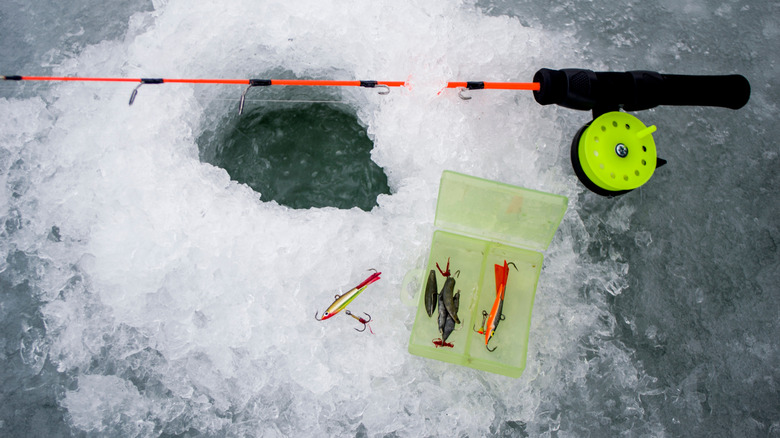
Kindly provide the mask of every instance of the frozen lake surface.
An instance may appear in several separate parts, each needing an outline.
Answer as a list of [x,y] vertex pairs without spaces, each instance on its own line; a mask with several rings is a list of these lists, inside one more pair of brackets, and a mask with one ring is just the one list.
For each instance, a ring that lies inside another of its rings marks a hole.
[[[289,184],[267,191],[231,180],[228,171],[202,159],[220,149],[223,139],[246,135],[235,114],[242,86],[143,85],[132,108],[126,104],[134,84],[0,82],[0,403],[0,435],[5,436],[646,436],[780,436],[780,349],[779,170],[780,5],[776,2],[713,0],[643,2],[419,1],[332,2],[135,0],[32,3],[9,0],[0,5],[0,74],[132,77],[373,79],[409,81],[384,97],[369,89],[251,90],[247,111],[268,122],[257,130],[315,150],[319,142],[290,120],[322,109],[311,102],[281,103],[268,100],[329,101],[332,135],[355,139],[354,163],[378,181],[362,204],[306,208],[275,196],[297,180],[325,181],[318,185],[335,188],[317,169],[285,181],[282,164],[269,162],[250,177]],[[545,257],[533,311],[527,367],[521,378],[513,379],[409,355],[407,347],[415,310],[399,300],[403,275],[426,264],[438,187],[442,170],[451,170],[569,197],[569,209]],[[542,67],[710,75],[739,73],[751,80],[752,98],[744,108],[662,107],[634,114],[659,130],[654,135],[660,156],[668,161],[644,187],[610,200],[585,191],[568,163],[572,135],[590,119],[590,113],[538,105],[528,91],[471,91],[468,103],[441,85],[449,80],[528,81]],[[373,335],[353,331],[355,321],[342,315],[321,323],[312,316],[366,276],[371,267],[384,272],[354,303],[373,316]],[[363,189],[350,178],[322,198]],[[295,158],[309,164],[337,156],[337,152]],[[247,148],[262,158],[263,142]]]

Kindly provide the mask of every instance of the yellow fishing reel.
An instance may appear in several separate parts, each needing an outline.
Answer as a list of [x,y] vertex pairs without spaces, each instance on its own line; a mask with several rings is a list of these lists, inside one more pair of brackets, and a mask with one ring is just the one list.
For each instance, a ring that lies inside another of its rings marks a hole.
[[613,111],[601,115],[580,129],[573,140],[571,148],[571,160],[576,176],[590,191],[605,196],[615,196],[623,194],[642,186],[651,178],[656,168],[661,166],[667,162],[657,157],[656,146],[652,135],[656,130],[655,126],[647,126],[635,116],[617,111]]
[[656,130],[655,126],[646,127],[638,118],[620,111],[641,111],[663,105],[686,106],[710,106],[739,109],[749,101],[751,85],[743,75],[702,76],[674,75],[642,70],[622,72],[597,72],[579,68],[555,70],[544,68],[536,72],[533,82],[539,84],[539,89],[534,91],[534,99],[541,105],[555,105],[577,110],[592,111],[594,119],[578,131],[571,145],[571,160],[576,175],[587,188],[598,194],[611,197],[626,193],[646,183],[657,168],[667,162],[658,158],[652,134]]

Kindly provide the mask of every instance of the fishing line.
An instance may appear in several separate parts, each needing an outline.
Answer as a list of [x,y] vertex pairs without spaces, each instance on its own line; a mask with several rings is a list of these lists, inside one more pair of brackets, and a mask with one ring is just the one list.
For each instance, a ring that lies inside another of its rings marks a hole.
[[[341,104],[348,105],[352,103],[342,100],[305,100],[283,99],[245,99],[245,102],[256,103],[309,103],[332,104]],[[209,98],[207,99],[203,99],[209,102],[215,101],[234,102],[240,100],[235,98]]]
[[[349,105],[353,103],[343,100],[325,100],[303,99],[271,99],[245,98],[245,102],[254,103],[291,103],[299,104],[303,103],[318,104],[332,104]],[[212,102],[216,101],[223,102],[235,102],[240,100],[240,98],[219,97],[211,98],[206,98],[196,97],[197,100],[203,102]],[[9,83],[0,82],[0,91],[16,91],[20,89],[19,86]],[[41,87],[43,84],[39,83],[31,86]]]

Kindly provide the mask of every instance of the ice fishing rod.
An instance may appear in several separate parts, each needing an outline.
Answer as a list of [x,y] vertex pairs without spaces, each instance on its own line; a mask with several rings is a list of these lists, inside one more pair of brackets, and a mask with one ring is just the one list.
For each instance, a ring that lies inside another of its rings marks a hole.
[[369,88],[379,87],[385,89],[379,94],[388,94],[390,87],[402,87],[405,82],[397,81],[350,81],[328,80],[294,80],[272,79],[203,79],[181,78],[122,78],[100,77],[64,77],[42,76],[15,76],[1,76],[2,80],[23,81],[44,81],[57,82],[61,81],[78,82],[122,82],[139,83],[132,91],[129,101],[129,105],[133,105],[139,89],[143,84],[183,83],[190,84],[219,84],[248,85],[241,95],[239,103],[239,114],[243,113],[246,94],[252,87],[265,86],[355,86]]
[[[1,80],[20,81],[45,81],[56,82],[60,81],[81,82],[122,82],[139,83],[130,95],[129,106],[134,103],[139,88],[145,84],[183,83],[194,84],[224,84],[247,85],[242,94],[239,103],[239,114],[243,113],[245,98],[247,93],[252,87],[269,86],[312,86],[345,87],[351,86],[369,88],[382,88],[379,94],[385,95],[389,93],[391,87],[401,87],[406,85],[406,81],[389,81],[359,80],[343,81],[339,80],[273,79],[217,79],[155,78],[121,78],[99,77],[65,77],[43,76],[13,76],[0,76]],[[472,81],[470,82],[448,82],[445,88],[457,88],[473,90],[484,89],[527,90],[539,90],[539,83],[503,82],[492,82]],[[459,92],[461,99],[468,100],[472,98]]]
[[[600,72],[576,68],[556,70],[544,68],[536,72],[532,82],[493,82],[471,81],[447,82],[446,88],[459,88],[458,96],[464,100],[472,99],[462,91],[490,89],[533,91],[535,100],[542,105],[554,104],[567,108],[592,112],[593,120],[587,123],[576,133],[571,146],[571,161],[575,173],[584,186],[595,193],[610,197],[626,194],[646,183],[657,168],[667,162],[658,157],[652,134],[657,127],[644,125],[639,119],[622,111],[641,111],[662,105],[689,106],[710,106],[739,109],[749,101],[751,85],[743,75],[704,76],[663,74],[650,71]],[[129,105],[133,104],[140,87],[145,84],[183,83],[196,84],[227,84],[246,85],[239,101],[239,115],[243,112],[246,94],[252,87],[273,86],[352,86],[368,88],[382,88],[379,94],[388,94],[391,87],[407,86],[405,81],[372,81],[303,80],[267,79],[185,79],[22,76],[0,76],[1,80],[18,81],[52,81],[131,82],[138,83],[131,93]]]

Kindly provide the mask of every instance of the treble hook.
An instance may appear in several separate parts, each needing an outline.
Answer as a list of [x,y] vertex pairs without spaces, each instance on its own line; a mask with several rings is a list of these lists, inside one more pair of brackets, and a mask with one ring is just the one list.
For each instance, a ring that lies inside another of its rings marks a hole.
[[442,347],[446,347],[453,348],[454,344],[453,343],[449,343],[440,338],[437,338],[432,340],[432,342],[435,346],[437,348]]
[[482,313],[483,318],[482,327],[480,330],[476,330],[475,327],[474,325],[473,327],[473,331],[480,334],[484,334],[484,329],[485,323],[487,319],[488,315],[487,311],[483,310]]
[[365,312],[364,313],[368,318],[368,320],[354,315],[351,311],[347,310],[344,312],[348,315],[352,317],[362,324],[363,324],[363,329],[361,330],[355,328],[355,330],[361,332],[365,331],[365,330],[367,326],[372,334],[373,334],[373,332],[371,328],[368,324],[372,319],[370,315]]
[[384,88],[384,91],[379,91],[378,94],[381,95],[386,95],[390,93],[390,87],[387,85],[381,84],[377,84],[376,87],[380,87]]
[[[489,338],[488,341],[486,343],[486,349],[490,352],[492,352],[496,350],[497,348],[497,346],[492,349],[491,350],[488,346],[488,344],[490,340]],[[499,318],[499,321],[503,321],[505,319],[505,315],[501,314]],[[485,310],[484,312],[483,310],[483,314],[486,314]]]
[[469,100],[473,98],[470,96],[464,95],[463,92],[467,89],[465,88],[460,88],[458,94],[459,98],[463,100]]

